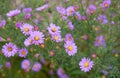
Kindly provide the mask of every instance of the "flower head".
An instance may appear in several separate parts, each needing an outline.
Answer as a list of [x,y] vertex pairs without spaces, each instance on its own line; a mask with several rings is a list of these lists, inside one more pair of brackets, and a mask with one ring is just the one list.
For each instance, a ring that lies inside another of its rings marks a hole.
[[17,9],[16,10],[12,10],[10,11],[6,14],[8,18],[9,17],[12,17],[17,15],[21,13],[21,11]]
[[41,70],[42,66],[39,62],[38,62],[34,63],[34,64],[32,68],[33,71],[37,72]]
[[69,33],[65,35],[65,37],[64,41],[67,42],[74,42],[74,40],[72,36],[73,35]]
[[60,27],[55,25],[56,24],[51,23],[49,27],[47,27],[49,34],[53,35],[54,34],[60,33],[61,31],[60,30],[61,28]]
[[48,8],[48,4],[44,4],[43,6],[36,8],[36,11],[42,11]]
[[24,25],[20,27],[20,28],[24,35],[28,35],[32,32],[33,28],[33,26],[29,24],[25,23],[26,24],[22,24]]
[[75,43],[71,42],[66,42],[64,45],[65,48],[67,53],[68,53],[69,56],[72,56],[76,54],[77,52],[77,45],[76,47]]
[[2,51],[4,53],[5,57],[7,57],[14,56],[17,52],[18,50],[16,45],[12,43],[6,43],[4,46],[3,44]]
[[33,41],[33,44],[38,45],[44,43],[44,34],[42,32],[38,31],[33,31],[33,33],[32,31],[30,35]]
[[32,12],[32,8],[28,7],[29,8],[24,8],[23,11],[24,13],[28,13]]
[[77,20],[81,20],[82,18],[81,14],[79,12],[75,12],[75,16]]
[[52,36],[52,40],[54,40],[56,42],[61,42],[62,40],[61,36],[58,32],[58,34],[53,34]]
[[87,13],[89,14],[93,14],[96,10],[97,9],[95,5],[92,4],[88,6],[90,7],[87,8]]
[[33,44],[33,39],[30,37],[29,37],[24,41],[24,45],[28,47],[29,46],[32,44]]
[[96,36],[96,41],[94,43],[95,46],[101,46],[105,47],[106,45],[104,39],[102,35],[101,35],[97,37]]
[[5,67],[7,68],[11,68],[11,63],[10,62],[6,62]]
[[19,56],[22,57],[26,57],[27,53],[28,55],[28,50],[25,48],[23,48],[19,50]]
[[98,22],[99,20],[102,24],[106,24],[108,21],[106,16],[104,15],[99,15],[97,19],[98,19]]
[[22,22],[16,22],[16,24],[15,24],[17,28],[20,28],[22,26]]
[[0,23],[0,28],[1,28],[6,25],[6,20],[2,20]]
[[73,16],[75,12],[74,7],[75,6],[70,6],[66,9],[67,15],[68,16]]
[[83,58],[82,59],[79,63],[79,64],[81,71],[88,72],[91,70],[94,64],[93,61],[92,61],[88,58],[85,57]]
[[26,59],[22,61],[21,64],[21,68],[25,70],[26,69],[30,67],[30,61],[27,59]]
[[68,20],[68,26],[70,30],[73,30],[74,28],[74,26],[70,20]]
[[103,8],[106,8],[110,6],[111,2],[111,0],[104,0],[102,4],[99,5]]

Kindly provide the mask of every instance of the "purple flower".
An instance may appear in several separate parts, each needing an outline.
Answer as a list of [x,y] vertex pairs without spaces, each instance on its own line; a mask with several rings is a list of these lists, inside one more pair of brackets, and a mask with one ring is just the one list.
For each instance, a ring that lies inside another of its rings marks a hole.
[[30,61],[27,59],[26,59],[22,61],[21,64],[21,68],[25,70],[26,69],[30,67]]
[[104,70],[101,70],[101,71],[105,76],[108,75],[108,71]]
[[37,31],[33,31],[33,33],[32,31],[30,35],[33,41],[33,44],[38,45],[44,43],[44,34],[41,32]]
[[6,57],[14,56],[17,52],[18,50],[16,45],[12,43],[6,43],[4,46],[3,44],[2,51]]
[[56,42],[61,42],[62,40],[61,36],[58,32],[58,34],[53,34],[52,36],[52,40],[54,40]]
[[28,7],[29,8],[24,8],[23,11],[24,13],[28,13],[32,12],[32,8]]
[[22,26],[22,22],[16,22],[16,24],[15,24],[17,28],[20,28]]
[[21,13],[21,11],[17,9],[16,10],[12,10],[10,11],[6,14],[8,18],[9,17],[12,17],[17,15]]
[[68,75],[64,74],[61,76],[59,77],[61,78],[69,78]]
[[42,66],[39,62],[38,62],[34,63],[34,64],[32,68],[33,71],[38,72],[41,70]]
[[24,57],[25,58],[27,56],[28,52],[29,51],[25,48],[23,48],[19,50],[19,55],[20,57]]
[[24,45],[27,47],[33,44],[33,40],[32,37],[28,37],[24,42]]
[[67,42],[74,42],[74,40],[72,36],[73,35],[69,33],[65,35],[65,37],[64,41]]
[[95,5],[91,4],[92,5],[88,5],[90,6],[88,7],[86,12],[88,13],[86,14],[93,14],[96,10],[97,9]]
[[96,41],[94,43],[95,46],[101,46],[105,47],[106,45],[104,39],[102,35],[101,35],[97,37],[96,36]]
[[66,42],[64,45],[65,48],[67,53],[68,53],[69,56],[72,56],[76,54],[77,52],[77,45],[76,47],[75,43],[71,42]]
[[85,33],[85,35],[83,35],[83,39],[86,40],[88,39],[88,37]]
[[6,25],[6,20],[2,20],[0,23],[0,28],[1,28]]
[[6,62],[5,67],[7,68],[11,68],[11,63],[10,62]]
[[51,23],[49,27],[47,27],[47,29],[49,33],[50,34],[52,35],[55,34],[62,32],[60,30],[61,28],[60,27],[55,25],[56,24]]
[[73,30],[74,28],[74,26],[70,20],[68,22],[68,26],[70,30]]
[[58,76],[61,76],[66,73],[64,71],[62,68],[58,68],[57,73]]
[[81,20],[82,18],[81,14],[79,12],[75,12],[75,16],[77,20]]
[[67,15],[68,16],[73,16],[75,12],[74,7],[75,6],[70,6],[66,9]]
[[94,64],[93,61],[92,61],[88,58],[85,57],[83,58],[82,59],[79,63],[79,64],[81,71],[88,72],[91,70]]
[[24,25],[20,27],[20,28],[24,35],[28,35],[32,32],[33,28],[33,26],[29,24],[25,23],[26,24],[22,24]]
[[25,16],[25,19],[28,20],[31,18],[31,14],[29,13],[28,12]]
[[36,11],[42,11],[48,8],[48,4],[44,4],[43,6],[36,8]]
[[98,19],[98,22],[99,20],[102,24],[106,24],[108,21],[106,16],[104,15],[99,15],[97,19]]
[[104,0],[102,4],[100,4],[100,5],[103,9],[109,7],[111,3],[111,0]]

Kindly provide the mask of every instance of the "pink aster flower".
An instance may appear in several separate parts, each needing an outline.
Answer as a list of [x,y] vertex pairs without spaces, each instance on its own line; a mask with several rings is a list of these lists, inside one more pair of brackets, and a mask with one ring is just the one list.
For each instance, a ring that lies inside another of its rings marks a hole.
[[42,32],[38,31],[33,31],[33,33],[32,31],[30,35],[33,41],[33,44],[38,45],[44,43],[44,34]]
[[0,28],[4,27],[6,24],[6,20],[1,20],[0,24]]
[[74,40],[72,36],[73,35],[69,33],[65,35],[65,37],[64,41],[67,42],[74,42]]
[[93,61],[92,61],[88,58],[84,58],[86,57],[82,58],[82,59],[79,63],[79,64],[81,71],[88,72],[91,70],[94,64]]
[[12,10],[10,11],[6,14],[8,18],[9,17],[12,17],[17,15],[21,13],[21,11],[17,9],[16,10]]
[[33,28],[33,26],[29,24],[25,23],[26,24],[22,24],[24,25],[20,27],[20,28],[24,35],[28,35],[32,32]]
[[27,20],[29,20],[31,18],[31,14],[29,13],[27,13],[24,18]]
[[18,28],[20,28],[22,26],[22,22],[16,22],[15,26]]
[[28,13],[32,12],[32,8],[28,7],[29,8],[24,8],[23,11],[24,13]]
[[28,37],[24,42],[24,45],[27,47],[33,44],[33,40],[32,37]]
[[42,66],[39,62],[38,62],[34,63],[34,64],[32,68],[32,71],[39,72],[41,70]]
[[74,28],[74,26],[70,20],[68,20],[68,26],[70,30],[73,30]]
[[111,3],[111,0],[104,0],[102,4],[100,4],[100,5],[103,9],[109,7]]
[[6,58],[7,57],[14,56],[17,52],[18,50],[16,45],[12,43],[7,43],[2,47],[2,51]]
[[9,69],[11,68],[11,62],[6,62],[5,67]]
[[44,4],[43,6],[36,8],[36,11],[42,11],[48,8],[48,4]]
[[52,40],[54,40],[56,42],[61,42],[62,40],[61,36],[58,32],[58,34],[53,34],[52,36]]
[[66,73],[64,71],[62,68],[58,68],[57,72],[58,76],[61,76]]
[[105,41],[103,37],[103,35],[99,35],[101,36],[96,37],[96,41],[94,43],[95,46],[101,46],[105,47],[106,46]]
[[21,68],[25,70],[26,69],[30,67],[30,61],[27,59],[26,59],[22,61],[21,64]]
[[28,52],[29,51],[25,48],[23,48],[19,50],[19,55],[20,57],[24,57],[25,58],[27,56]]
[[75,43],[71,42],[66,42],[64,45],[65,48],[67,53],[68,53],[69,56],[72,56],[76,54],[77,52],[77,45],[76,47]]
[[74,7],[75,6],[70,6],[66,9],[67,15],[68,16],[73,16],[75,12]]
[[54,34],[60,33],[61,31],[60,30],[61,28],[60,27],[55,25],[56,24],[51,23],[49,27],[47,27],[48,32],[53,35]]
[[109,23],[108,22],[108,20],[106,15],[99,15],[97,19],[99,21],[103,24]]
[[82,18],[81,14],[79,12],[75,12],[75,16],[77,20],[81,20]]
[[90,7],[87,8],[87,14],[93,14],[96,10],[97,9],[95,5],[92,4],[88,6]]

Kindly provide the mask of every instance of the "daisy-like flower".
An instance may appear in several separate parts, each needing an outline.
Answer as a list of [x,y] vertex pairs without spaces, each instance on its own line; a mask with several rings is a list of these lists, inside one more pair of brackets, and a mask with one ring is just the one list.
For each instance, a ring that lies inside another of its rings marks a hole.
[[74,7],[75,6],[69,6],[66,10],[67,16],[73,16],[75,12]]
[[6,43],[2,48],[2,52],[4,53],[5,57],[7,57],[14,56],[17,52],[18,50],[16,45],[12,43]]
[[65,48],[67,53],[68,53],[69,56],[72,56],[76,54],[77,52],[77,45],[76,47],[75,43],[71,42],[66,42],[64,45]]
[[25,23],[26,24],[22,24],[24,25],[20,27],[20,28],[24,35],[28,35],[32,32],[33,28],[33,26],[29,24]]
[[25,70],[26,69],[30,67],[30,61],[27,59],[26,59],[22,61],[21,64],[21,68]]
[[111,0],[104,0],[102,4],[99,5],[103,8],[106,8],[110,6],[111,2]]
[[87,8],[87,14],[93,14],[96,10],[97,9],[95,5],[92,4],[88,6],[90,7]]
[[9,17],[12,17],[17,15],[21,13],[21,11],[17,9],[16,10],[12,10],[10,11],[6,14],[8,18]]
[[101,36],[96,37],[96,41],[94,43],[95,46],[101,46],[105,47],[106,46],[105,41],[103,37],[103,35],[99,35]]
[[81,20],[82,18],[81,14],[79,12],[75,12],[75,16],[77,20]]
[[73,35],[69,33],[65,35],[65,37],[64,41],[67,42],[74,42],[74,40],[72,36]]
[[24,8],[23,11],[24,13],[28,13],[32,12],[32,8],[28,7],[29,8]]
[[51,23],[49,27],[47,27],[47,29],[49,33],[50,34],[52,35],[55,34],[62,32],[60,30],[61,28],[60,27],[55,25],[56,24]]
[[106,16],[104,15],[99,15],[97,19],[98,19],[98,22],[99,20],[102,24],[106,24],[108,21]]
[[81,71],[88,72],[93,68],[94,62],[92,61],[88,58],[85,57],[83,58],[82,59],[79,63],[79,64]]
[[41,70],[42,66],[39,62],[38,62],[34,63],[34,64],[32,68],[32,71],[39,72]]
[[33,44],[33,39],[30,37],[29,37],[24,41],[24,45],[27,47]]
[[56,42],[61,42],[62,40],[60,33],[56,34],[53,34],[52,36],[52,40],[54,40]]
[[0,28],[1,28],[6,25],[6,20],[1,20],[0,24]]
[[22,57],[26,57],[27,53],[28,55],[28,50],[25,48],[23,48],[19,50],[19,56]]
[[37,31],[33,31],[33,33],[32,31],[30,35],[33,41],[33,44],[38,45],[44,43],[44,34],[41,32]]
[[44,4],[43,6],[36,8],[36,11],[42,11],[48,8],[48,4]]
[[68,26],[70,30],[73,30],[74,28],[74,26],[70,20],[68,20]]

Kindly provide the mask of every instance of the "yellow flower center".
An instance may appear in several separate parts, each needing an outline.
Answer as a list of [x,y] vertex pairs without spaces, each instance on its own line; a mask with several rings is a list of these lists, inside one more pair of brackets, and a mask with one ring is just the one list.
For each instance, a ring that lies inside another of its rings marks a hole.
[[12,47],[8,47],[8,50],[9,52],[12,51]]
[[24,31],[27,32],[30,30],[27,28],[25,28]]
[[72,13],[74,11],[71,9],[70,8],[69,13]]
[[37,69],[39,67],[37,65],[33,65],[35,66],[33,67]]
[[27,53],[24,51],[22,51],[22,55],[25,55]]
[[86,61],[84,64],[84,67],[88,67],[89,65],[88,61],[87,63]]
[[43,44],[39,45],[43,48],[46,46]]
[[103,4],[105,5],[103,6],[108,7],[108,4],[106,3]]
[[58,40],[58,36],[54,36],[54,39],[57,40]]
[[97,27],[95,27],[95,31],[98,31],[100,29]]
[[52,32],[56,32],[56,28],[52,28],[52,30],[51,28]]
[[36,37],[34,38],[37,42],[39,40],[39,36],[35,36]]
[[73,50],[72,46],[68,46],[68,50],[71,51]]

